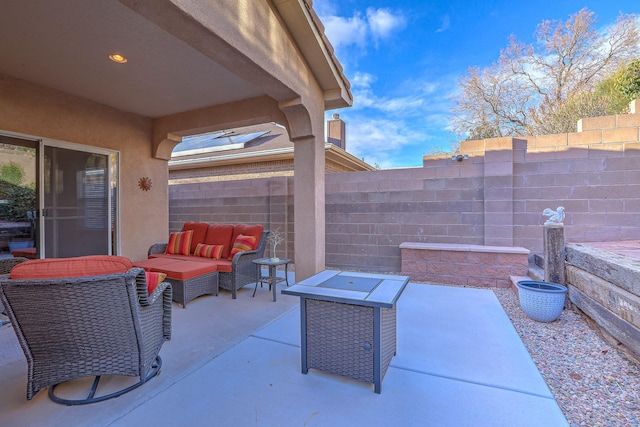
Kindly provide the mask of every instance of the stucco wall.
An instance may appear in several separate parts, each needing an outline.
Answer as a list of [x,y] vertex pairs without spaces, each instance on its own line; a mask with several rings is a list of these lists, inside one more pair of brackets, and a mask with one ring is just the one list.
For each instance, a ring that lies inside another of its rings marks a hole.
[[[120,212],[121,254],[135,260],[145,258],[149,244],[166,240],[168,235],[167,186],[168,173],[166,161],[153,159],[151,155],[151,140],[152,120],[126,113],[47,88],[0,74],[0,130],[45,139],[51,139],[120,151]],[[141,191],[138,187],[138,179],[145,176],[152,179],[153,185],[151,191]]]

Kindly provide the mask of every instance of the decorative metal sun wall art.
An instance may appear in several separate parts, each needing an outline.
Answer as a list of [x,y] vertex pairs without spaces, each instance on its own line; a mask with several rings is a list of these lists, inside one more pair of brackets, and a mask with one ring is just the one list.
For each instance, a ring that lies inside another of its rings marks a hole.
[[139,179],[138,184],[139,188],[144,191],[149,191],[152,187],[152,182],[151,178],[147,177],[143,177]]

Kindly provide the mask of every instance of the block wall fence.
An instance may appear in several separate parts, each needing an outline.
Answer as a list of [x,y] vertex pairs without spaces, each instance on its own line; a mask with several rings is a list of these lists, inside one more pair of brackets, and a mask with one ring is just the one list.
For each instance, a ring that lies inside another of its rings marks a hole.
[[[449,156],[425,156],[422,167],[365,172],[335,173],[326,175],[326,266],[332,268],[379,272],[401,272],[401,242],[444,243],[525,247],[533,253],[543,251],[543,209],[564,206],[566,210],[565,235],[567,242],[640,240],[640,113],[640,101],[631,102],[631,114],[582,119],[578,124],[579,132],[519,138],[498,138],[461,142],[460,152],[470,157],[458,163]],[[296,258],[293,243],[293,177],[273,177],[238,181],[203,182],[169,185],[169,214],[171,231],[179,230],[184,221],[263,223],[268,228],[286,232],[287,241],[278,248],[278,256]]]

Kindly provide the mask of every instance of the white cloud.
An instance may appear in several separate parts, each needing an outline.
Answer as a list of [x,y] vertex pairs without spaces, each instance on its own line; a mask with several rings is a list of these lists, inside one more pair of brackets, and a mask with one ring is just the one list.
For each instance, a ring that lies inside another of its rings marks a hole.
[[371,74],[363,72],[356,72],[354,76],[351,80],[352,87],[357,88],[368,88],[372,86],[370,85],[378,79],[375,76]]
[[331,43],[336,48],[344,46],[355,45],[361,48],[366,47],[367,33],[368,32],[367,23],[358,13],[350,18],[345,18],[337,16],[329,16],[321,18],[325,28],[325,32]]
[[375,84],[377,77],[369,73],[360,72],[351,78],[354,101],[353,107],[340,111],[341,118],[345,121],[347,132],[347,150],[358,158],[363,158],[370,164],[377,164],[384,168],[396,167],[409,164],[416,166],[421,165],[422,155],[436,149],[448,151],[455,138],[447,132],[450,85],[455,85],[456,78],[447,79],[435,83],[429,80],[419,77],[403,82],[395,89],[400,96],[377,93]]
[[423,96],[409,96],[397,98],[387,99],[382,102],[379,109],[385,112],[394,113],[400,113],[410,111],[414,111],[418,109],[424,105],[425,101]]
[[[354,118],[346,119],[347,125],[347,150],[358,158],[363,158],[369,164],[377,164],[383,168],[396,167],[394,158],[404,146],[417,144],[428,139],[427,135],[415,130],[402,121],[388,119]],[[418,164],[422,161],[420,156],[415,160]]]
[[[449,82],[435,81],[424,77],[419,69],[414,70],[410,78],[393,85],[379,83],[377,75],[370,71],[375,68],[359,69],[358,58],[366,54],[371,47],[386,49],[408,25],[407,16],[402,11],[389,8],[371,8],[339,14],[350,2],[339,3],[335,0],[314,0],[314,7],[325,27],[326,35],[336,49],[337,57],[346,60],[345,72],[348,76],[354,99],[353,107],[337,111],[326,112],[328,118],[332,112],[338,112],[346,124],[347,140],[347,151],[371,164],[377,164],[383,168],[397,167],[403,165],[421,166],[423,154],[431,151],[435,145],[446,148],[449,144],[442,135],[446,132],[446,113],[449,108],[448,94]],[[443,20],[441,28],[445,30],[450,22]]]
[[441,24],[440,28],[437,29],[436,32],[437,33],[443,32],[449,29],[451,24],[449,15],[445,15],[442,20],[442,24]]
[[327,3],[321,3],[316,10],[322,21],[325,27],[325,32],[332,45],[337,49],[341,47],[354,46],[365,49],[372,40],[376,48],[381,41],[389,39],[398,31],[402,30],[406,25],[406,20],[404,16],[401,12],[393,12],[388,9],[380,9],[368,8],[365,14],[357,11],[350,17],[345,17],[336,15],[334,9]]
[[335,2],[331,0],[313,0],[313,8],[319,16],[327,16],[336,14],[337,7]]
[[370,30],[375,40],[386,39],[393,35],[394,31],[403,29],[406,25],[406,21],[403,15],[399,13],[394,14],[389,9],[377,9],[369,8],[367,11],[367,18]]
[[422,109],[425,105],[425,100],[427,96],[435,91],[435,85],[427,82],[412,82],[406,86],[411,88],[406,91],[407,95],[398,97],[386,96],[379,96],[375,94],[373,86],[378,77],[368,73],[358,72],[350,80],[352,84],[352,92],[354,96],[354,102],[353,109],[359,109],[368,108],[388,114],[394,114],[408,116],[413,116],[422,114]]
[[350,79],[352,91],[354,98],[354,108],[363,108],[375,106],[377,100],[372,90],[372,85],[377,79],[374,75],[362,72],[356,72],[353,78]]

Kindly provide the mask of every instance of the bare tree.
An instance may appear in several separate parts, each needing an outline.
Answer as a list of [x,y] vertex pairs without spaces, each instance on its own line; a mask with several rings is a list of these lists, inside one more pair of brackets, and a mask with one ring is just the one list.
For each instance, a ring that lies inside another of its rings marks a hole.
[[471,139],[505,136],[530,135],[544,128],[543,124],[549,115],[553,115],[565,100],[594,88],[597,83],[607,77],[622,65],[640,54],[640,32],[636,15],[620,15],[615,23],[601,34],[595,28],[596,20],[592,11],[584,8],[564,22],[547,20],[539,24],[535,33],[536,45],[527,45],[518,41],[514,36],[510,37],[507,47],[501,51],[498,61],[484,70],[472,66],[459,81],[459,94],[453,98],[454,102],[452,128],[459,134]]

